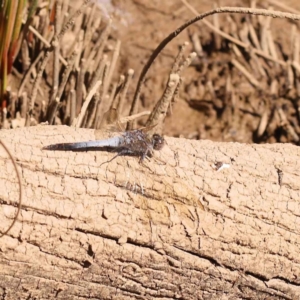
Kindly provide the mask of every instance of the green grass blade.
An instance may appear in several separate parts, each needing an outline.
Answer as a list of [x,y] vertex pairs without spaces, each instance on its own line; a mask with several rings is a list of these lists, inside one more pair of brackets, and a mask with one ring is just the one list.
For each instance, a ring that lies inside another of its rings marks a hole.
[[1,59],[0,72],[1,82],[0,99],[2,103],[2,108],[5,103],[3,100],[4,94],[6,91],[7,84],[8,64],[8,53],[11,41],[15,20],[17,9],[18,0],[9,0],[4,3],[4,7],[3,14],[1,14],[1,19],[2,17],[1,23],[2,29],[1,31],[2,35],[1,37],[3,42],[1,46]]
[[8,73],[12,72],[11,71],[12,65],[14,61],[16,53],[16,51],[18,48],[20,32],[22,24],[22,19],[23,11],[25,7],[27,0],[22,0],[20,1],[19,1],[16,13],[15,23],[14,24],[12,36],[8,55]]

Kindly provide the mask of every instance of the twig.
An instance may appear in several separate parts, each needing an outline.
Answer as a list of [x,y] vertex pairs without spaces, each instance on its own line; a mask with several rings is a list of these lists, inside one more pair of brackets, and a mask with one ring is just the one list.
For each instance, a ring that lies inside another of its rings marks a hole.
[[27,108],[28,104],[27,93],[25,92],[24,91],[20,97],[21,105],[21,117],[24,118],[26,117]]
[[300,65],[297,61],[293,61],[292,64],[292,65],[297,72],[299,76],[300,73]]
[[180,66],[176,73],[180,75],[183,71],[185,69],[189,67],[193,60],[197,55],[197,53],[195,52],[193,52],[188,55],[188,56]]
[[250,50],[250,54],[249,52],[251,58],[250,62],[252,67],[254,70],[259,72],[260,76],[265,77],[267,77],[266,71],[264,69],[261,63],[261,61],[257,55],[251,51]]
[[78,56],[76,57],[75,64],[75,69],[79,69],[79,65],[81,62],[82,53],[84,50],[83,44],[84,42],[84,30],[80,30],[78,36],[76,44],[77,44],[77,48]]
[[[26,118],[31,118],[33,111],[35,101],[37,94],[37,92],[42,75],[47,64],[50,56],[50,52],[48,51],[44,51],[44,56],[43,60],[36,77],[34,82],[32,91],[30,99],[30,103],[28,113],[28,117]],[[27,122],[26,120],[26,124],[28,124]]]
[[96,115],[97,108],[100,100],[100,96],[99,92],[96,92],[93,97],[92,104],[94,105],[91,105],[87,108],[89,108],[87,120],[85,127],[88,128],[92,128],[92,126],[94,122]]
[[268,124],[269,114],[269,107],[265,107],[265,110],[262,115],[260,119],[259,124],[257,130],[257,137],[260,138],[262,136],[266,129]]
[[93,120],[92,119],[93,111],[96,110],[97,106],[95,105],[97,104],[95,100],[95,96],[97,92],[93,96],[90,102],[90,103],[87,108],[86,113],[82,122],[81,127],[82,128],[89,128],[88,125],[89,124],[91,124]]
[[294,73],[292,68],[291,61],[288,61],[287,68],[287,89],[291,90],[293,88],[294,84]]
[[151,113],[146,124],[146,127],[150,127],[155,125],[159,125],[156,128],[156,132],[160,133],[162,129],[162,125],[164,121],[166,115],[176,88],[180,80],[180,76],[177,74],[170,74],[168,83],[163,95],[160,101],[158,101],[155,107]]
[[[212,102],[214,103],[217,98],[215,91],[215,88],[214,88],[212,80],[208,80],[206,84],[206,87],[208,91],[211,96]],[[215,105],[218,107],[219,107],[219,105]]]
[[230,50],[231,48],[232,50],[236,56],[236,57],[241,58],[244,56],[242,54],[238,47],[234,44],[230,43],[229,46]]
[[299,37],[299,33],[294,23],[292,26],[292,60],[297,62],[298,63],[299,63],[300,45]]
[[98,80],[102,80],[103,78],[103,73],[107,59],[107,55],[105,54],[103,55],[98,67],[97,68],[89,84],[88,88],[88,92],[89,92]]
[[63,92],[68,79],[73,67],[74,63],[77,53],[77,49],[75,49],[68,60],[68,64],[67,65],[62,76],[62,80],[60,84],[59,88],[57,92],[57,98],[61,98]]
[[113,84],[109,97],[108,101],[111,105],[110,109],[113,108],[116,110],[117,110],[119,106],[119,102],[120,94],[123,88],[124,88],[125,77],[122,73],[119,77],[119,81],[118,82]]
[[65,109],[62,121],[62,124],[69,124],[70,117],[71,111],[71,96],[70,89],[69,91],[66,98],[65,105]]
[[273,79],[271,83],[270,90],[270,94],[273,99],[275,99],[279,97],[278,85],[278,81],[275,79]]
[[75,21],[76,18],[81,15],[86,6],[92,1],[90,0],[85,0],[84,2],[71,18],[65,24],[60,32],[57,37],[58,40],[62,40],[61,39],[65,33],[70,27],[74,25]]
[[[260,50],[261,49],[260,46],[259,42],[255,29],[253,27],[252,23],[251,23],[249,18],[247,18],[247,21],[249,32],[250,37],[252,41],[256,48]],[[253,53],[253,48],[252,51]]]
[[125,77],[124,75],[120,75],[118,84],[114,84],[112,89],[111,94],[107,102],[107,104],[111,104],[108,110],[106,112],[106,108],[104,106],[104,100],[98,108],[105,112],[102,115],[100,124],[100,128],[104,128],[110,125],[118,122],[119,116],[119,109],[118,111],[120,94],[124,86]]
[[12,223],[11,224],[8,229],[1,233],[0,237],[7,235],[12,228],[16,222],[20,213],[21,208],[22,204],[23,193],[21,177],[15,160],[11,153],[7,147],[1,139],[0,142],[0,143],[7,153],[13,164],[14,168],[16,172],[17,177],[19,186],[19,199],[18,204],[17,211]]
[[[107,25],[101,34],[101,35],[94,47],[94,49],[97,49],[97,54],[95,58],[94,67],[96,68],[99,64],[102,59],[103,55],[104,48],[108,39],[111,29],[112,20],[110,19]],[[87,59],[90,61],[93,59],[91,58]]]
[[103,71],[102,80],[102,84],[101,91],[100,95],[102,99],[103,97],[107,96],[107,93],[104,93],[104,89],[103,88],[104,84],[108,81],[108,75],[110,67],[110,61],[107,61],[105,64]]
[[278,56],[276,50],[275,44],[273,38],[272,33],[269,27],[267,30],[267,40],[268,46],[270,53],[275,60],[278,61]]
[[81,126],[82,122],[86,112],[88,106],[93,96],[102,83],[102,81],[100,80],[98,80],[87,96],[84,102],[79,115],[76,120],[75,118],[71,126],[74,126],[78,128]]
[[[55,40],[55,45],[53,53],[53,57],[52,84],[52,94],[50,98],[50,103],[52,100],[53,102],[56,97],[58,89],[59,81],[59,61],[60,45],[61,44],[56,41]],[[57,0],[55,4],[55,13],[54,34],[54,41],[61,29],[61,16],[62,0]]]
[[29,80],[30,76],[34,69],[36,65],[40,60],[43,57],[44,53],[45,52],[41,51],[33,63],[32,62],[24,77],[20,85],[18,92],[18,96],[20,96],[21,95],[26,84]]
[[90,13],[88,22],[85,30],[84,47],[84,58],[87,59],[90,54],[91,47],[89,47],[90,43],[92,39],[93,35],[99,27],[101,23],[101,16],[98,18],[94,20],[94,15],[96,11],[97,10],[92,8]]
[[117,60],[119,56],[120,51],[121,41],[119,40],[117,40],[113,54],[113,55],[109,70],[107,77],[108,78],[104,81],[103,82],[103,95],[106,95],[110,85],[114,70],[115,69]]
[[21,45],[21,50],[22,64],[22,68],[23,72],[27,71],[30,65],[30,61],[28,45],[27,41],[24,39]]
[[[51,46],[49,42],[37,31],[30,25],[29,28],[30,31],[42,41],[45,45],[46,46],[49,48]],[[59,54],[59,58],[61,62],[65,65],[67,65],[67,61],[60,55]]]
[[270,53],[269,51],[267,33],[270,27],[270,24],[271,18],[265,18],[263,19],[261,18],[260,19],[259,18],[261,27],[260,34],[260,44],[261,48],[265,53],[265,54],[269,55]]
[[129,69],[126,76],[125,81],[122,88],[120,92],[120,99],[118,104],[118,108],[117,109],[119,114],[121,115],[124,105],[126,99],[126,95],[130,84],[132,80],[134,74],[134,70],[133,69]]
[[[220,30],[219,16],[216,14],[214,15],[213,16],[213,27],[217,29],[214,33],[214,41],[215,49],[218,50],[221,48],[221,42],[220,35],[217,33],[222,30]],[[214,1],[213,6],[215,9],[217,6],[217,5]]]
[[259,82],[247,71],[245,67],[240,64],[237,60],[233,58],[231,61],[232,64],[249,80],[251,84],[258,88],[261,88],[261,86]]
[[[100,128],[104,128],[118,121],[118,114],[117,110],[118,106],[119,94],[124,83],[125,77],[124,75],[120,75],[119,82],[114,84],[113,85],[110,95],[105,95],[108,97],[106,101],[102,101],[101,106],[98,107],[98,112],[100,112],[100,109],[105,112],[102,115],[102,116],[100,124]],[[106,107],[104,107],[104,104],[109,104],[110,106],[108,110],[106,112]]]
[[9,127],[7,119],[7,107],[4,107],[2,110],[1,116],[2,114],[2,121],[1,119],[2,123],[2,128],[0,129],[9,129]]
[[64,20],[67,15],[68,8],[69,6],[69,1],[71,0],[64,0],[63,2],[62,0],[63,7],[62,5],[61,16],[61,22],[63,25],[64,21]]
[[199,36],[197,32],[196,32],[192,34],[191,38],[192,44],[193,42],[194,49],[198,56],[199,57],[203,57],[204,53],[203,54],[203,50]]
[[180,63],[181,63],[183,56],[183,54],[186,48],[189,44],[189,42],[185,41],[187,42],[185,42],[179,47],[179,51],[176,57],[172,67],[171,73],[176,73],[178,71]]
[[74,119],[75,119],[76,113],[76,93],[74,89],[72,89],[69,94],[70,96],[70,117],[69,124],[72,124]]
[[104,121],[103,117],[105,114],[105,109],[103,109],[105,103],[106,104],[107,104],[109,100],[109,95],[105,95],[101,100],[98,106],[97,107],[96,114],[96,118],[94,128],[97,129],[102,128],[102,125]]
[[[114,82],[112,86],[112,87],[109,98],[109,103],[113,103],[117,97],[118,97],[117,92],[118,83]],[[125,76],[124,75],[120,75],[120,78],[123,77],[123,82],[125,78]],[[119,94],[119,91],[118,92]]]
[[47,122],[48,120],[49,125],[52,125],[54,120],[57,109],[59,105],[59,98],[57,97],[53,100],[55,101],[52,101],[48,107],[47,118]]
[[101,122],[100,121],[100,112],[101,108],[100,105],[102,101],[101,99],[97,104],[96,108],[95,117],[93,121],[92,128],[98,129],[98,124],[99,126]]
[[83,93],[84,79],[86,71],[86,64],[85,59],[81,59],[80,66],[80,67],[77,74],[76,94],[76,99],[77,105],[76,110],[76,114],[79,113],[82,105],[83,97]]
[[120,124],[125,123],[126,123],[134,120],[141,117],[148,115],[150,115],[150,111],[145,111],[138,113],[131,116],[123,117],[122,117],[118,120]]
[[242,25],[242,27],[239,31],[239,36],[242,41],[250,46],[250,41],[248,37],[250,32],[249,31],[249,27],[247,23],[245,21]]
[[280,118],[281,126],[286,127],[287,132],[292,136],[294,142],[299,142],[299,137],[295,130],[294,129],[290,124],[285,114],[282,109],[283,108],[277,108],[277,112],[278,112]]

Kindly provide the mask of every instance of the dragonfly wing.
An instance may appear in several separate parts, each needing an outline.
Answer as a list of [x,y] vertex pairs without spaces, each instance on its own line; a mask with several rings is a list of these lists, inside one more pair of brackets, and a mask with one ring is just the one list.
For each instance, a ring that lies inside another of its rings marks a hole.
[[[122,125],[130,121],[131,121],[149,114],[151,113],[149,111],[145,111],[131,116],[125,117],[120,117],[120,116],[117,109],[115,108],[110,108],[103,116],[99,129],[96,129],[95,134],[97,139],[103,136],[101,132],[102,130],[113,132],[124,132],[126,126]],[[157,125],[150,126],[143,130],[145,131],[145,132],[153,128],[158,125],[156,124]]]
[[119,116],[117,110],[115,109],[110,109],[105,113],[104,113],[100,126],[100,128],[95,130],[95,135],[96,139],[99,139],[103,137],[104,132],[108,133],[109,132],[124,132],[124,129],[123,129],[119,120]]

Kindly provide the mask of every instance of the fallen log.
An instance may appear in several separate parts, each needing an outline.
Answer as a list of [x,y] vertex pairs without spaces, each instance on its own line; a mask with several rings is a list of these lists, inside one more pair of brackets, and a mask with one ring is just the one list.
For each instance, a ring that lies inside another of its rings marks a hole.
[[[251,145],[235,143],[220,143],[204,140],[199,141],[171,138],[166,138],[167,145],[150,160],[141,165],[135,157],[118,157],[110,163],[100,165],[113,157],[114,153],[97,151],[81,152],[46,151],[41,148],[49,144],[95,139],[93,130],[77,129],[61,126],[37,126],[28,128],[0,131],[0,138],[10,150],[16,160],[21,174],[24,192],[21,212],[12,229],[0,238],[0,296],[6,299],[177,299],[239,299],[294,299],[300,297],[300,246],[299,242],[300,224],[300,185],[299,170],[300,152],[299,147],[287,144]],[[4,150],[0,148],[0,232],[5,232],[15,217],[18,198],[18,188],[16,176],[12,164]]]

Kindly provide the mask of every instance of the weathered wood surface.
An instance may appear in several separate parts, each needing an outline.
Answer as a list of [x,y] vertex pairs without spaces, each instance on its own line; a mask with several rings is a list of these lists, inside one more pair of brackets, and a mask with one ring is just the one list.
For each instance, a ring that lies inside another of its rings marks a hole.
[[[94,139],[93,130],[76,130],[62,126],[38,126],[14,130],[0,131],[0,136],[17,160],[22,175],[24,194],[22,210],[17,222],[8,234],[0,238],[0,298],[7,299],[224,299],[295,299],[300,297],[300,180],[299,176],[300,148],[292,145],[251,145],[167,138],[168,145],[144,166],[140,165],[135,157],[118,157],[109,164],[99,165],[115,154],[104,152],[58,152],[41,150],[42,146],[54,143]],[[4,150],[0,149],[0,229],[3,233],[12,221],[16,210],[18,189],[14,170]],[[212,166],[217,160],[231,166],[218,172]],[[200,200],[206,211],[201,210]]]

